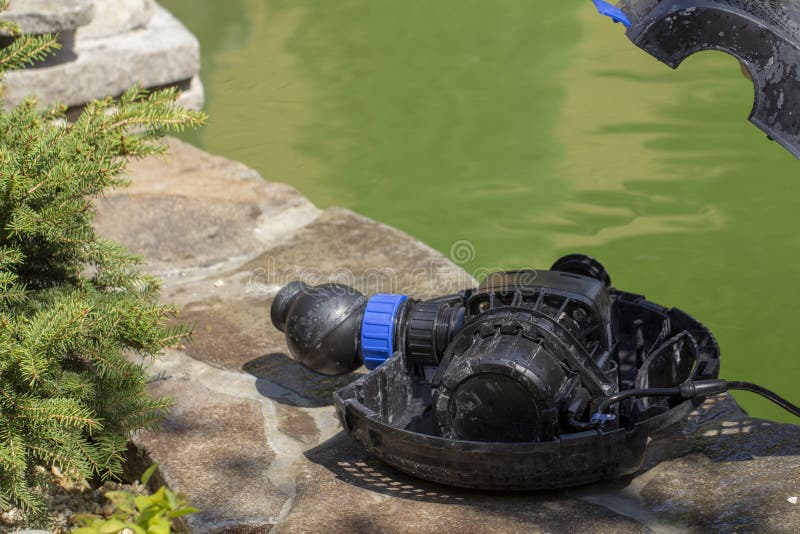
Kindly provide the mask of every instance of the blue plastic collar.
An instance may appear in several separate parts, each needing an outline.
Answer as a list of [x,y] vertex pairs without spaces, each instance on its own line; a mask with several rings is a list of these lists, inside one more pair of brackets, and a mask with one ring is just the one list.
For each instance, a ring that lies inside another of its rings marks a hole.
[[593,2],[597,8],[599,13],[602,15],[610,17],[615,23],[622,23],[626,28],[630,27],[631,23],[624,11],[615,5],[605,0],[593,0]]
[[394,351],[394,341],[395,319],[402,305],[409,297],[403,295],[378,294],[370,298],[365,309],[361,329],[361,350],[365,366],[370,370],[374,369],[391,357]]

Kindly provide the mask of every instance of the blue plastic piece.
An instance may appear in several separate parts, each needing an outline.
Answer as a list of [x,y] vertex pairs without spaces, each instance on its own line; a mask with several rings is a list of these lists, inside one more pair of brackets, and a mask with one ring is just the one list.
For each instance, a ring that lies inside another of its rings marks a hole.
[[394,334],[396,317],[402,305],[409,297],[402,295],[378,294],[370,298],[366,306],[362,320],[361,335],[361,349],[364,365],[371,371],[391,357],[394,351]]
[[613,421],[616,419],[616,415],[611,414],[596,413],[592,415],[591,420],[593,422],[602,422]]
[[630,20],[623,10],[611,3],[604,0],[593,0],[593,2],[597,8],[599,13],[602,15],[610,17],[615,23],[622,23],[626,28],[631,26]]

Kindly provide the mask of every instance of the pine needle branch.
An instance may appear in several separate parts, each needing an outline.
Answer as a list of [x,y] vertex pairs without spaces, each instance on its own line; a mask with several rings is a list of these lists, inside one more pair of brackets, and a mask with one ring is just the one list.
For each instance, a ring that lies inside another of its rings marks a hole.
[[[99,238],[94,230],[95,200],[109,190],[127,185],[125,171],[130,158],[165,153],[164,134],[203,124],[206,115],[178,107],[176,89],[151,92],[136,86],[117,99],[108,98],[91,102],[73,123],[64,122],[64,106],[41,110],[31,97],[9,110],[0,109],[0,510],[15,503],[30,517],[41,515],[44,510],[34,466],[60,466],[85,477],[114,478],[120,474],[128,436],[137,429],[156,429],[169,408],[170,400],[150,397],[144,369],[125,357],[132,352],[152,357],[181,342],[191,333],[191,326],[174,324],[175,308],[159,303],[160,280],[140,272],[142,259],[118,244]],[[0,74],[40,61],[59,48],[55,35],[26,36],[12,23],[0,20],[0,34],[13,36],[11,43],[0,51]],[[0,12],[9,4],[0,0]]]

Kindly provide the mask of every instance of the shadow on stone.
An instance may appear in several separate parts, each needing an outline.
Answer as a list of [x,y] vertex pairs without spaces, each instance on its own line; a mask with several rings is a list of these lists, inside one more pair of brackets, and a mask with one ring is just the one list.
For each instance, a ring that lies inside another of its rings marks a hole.
[[[433,503],[468,504],[475,502],[489,502],[494,500],[513,501],[519,499],[538,501],[558,500],[564,494],[559,491],[488,491],[461,489],[419,479],[399,471],[380,460],[362,448],[346,432],[340,432],[325,442],[304,453],[307,459],[327,469],[338,479],[351,485],[393,497]],[[604,487],[623,489],[630,483],[630,477],[604,483]],[[592,485],[577,488],[588,488]]]
[[728,394],[709,399],[686,420],[658,431],[648,446],[643,466],[633,477],[613,482],[606,482],[569,491],[571,495],[605,507],[649,525],[657,531],[665,525],[677,531],[698,532],[797,532],[800,511],[786,502],[787,496],[796,495],[800,452],[800,427],[750,418]]
[[363,373],[353,373],[341,376],[328,376],[319,374],[309,370],[295,360],[283,353],[271,353],[246,362],[241,368],[257,378],[256,387],[260,394],[277,402],[297,407],[316,407],[329,406],[333,404],[333,392],[351,383],[361,377]]
[[[342,432],[304,454],[308,461],[304,476],[299,477],[295,507],[281,525],[282,532],[295,533],[314,531],[335,532],[461,532],[465,533],[502,532],[630,532],[641,533],[650,531],[641,525],[604,508],[569,497],[560,492],[497,492],[466,490],[424,481],[399,472],[376,458],[356,444],[346,433]],[[318,510],[336,510],[323,516]],[[314,523],[314,529],[308,529],[310,521]]]
[[418,501],[441,503],[460,503],[465,501],[464,491],[415,478],[405,474],[384,463],[359,446],[345,432],[341,432],[316,447],[308,450],[304,453],[307,459],[327,469],[338,479],[348,484],[389,496]]
[[755,419],[746,419],[735,421],[725,421],[713,426],[703,428],[698,440],[703,452],[714,462],[746,461],[761,457],[774,456],[800,456],[800,427],[792,425],[786,425],[770,421]]
[[729,419],[719,419],[694,426],[691,420],[666,428],[655,434],[647,450],[643,466],[639,474],[645,472],[661,462],[672,460],[693,453],[702,453],[712,462],[741,462],[768,457],[787,457],[800,456],[800,426],[783,424],[769,421],[744,417]]

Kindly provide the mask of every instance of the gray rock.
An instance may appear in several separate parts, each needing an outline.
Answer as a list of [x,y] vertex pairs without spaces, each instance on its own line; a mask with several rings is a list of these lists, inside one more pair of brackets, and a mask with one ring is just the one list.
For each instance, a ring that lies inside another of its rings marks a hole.
[[88,24],[80,28],[77,36],[82,39],[91,39],[108,37],[143,27],[147,24],[154,12],[154,0],[94,0],[94,17]]
[[192,282],[199,276],[205,277],[215,270],[221,272],[227,266],[237,266],[258,255],[269,245],[313,221],[321,212],[289,185],[265,182],[255,171],[239,163],[210,155],[189,145],[173,139],[168,162],[154,158],[134,162],[128,170],[133,182],[130,188],[110,194],[98,206],[98,225],[106,236],[123,243],[133,250],[146,256],[150,270],[166,278],[168,286],[181,283],[188,276]]
[[648,528],[635,521],[597,505],[593,505],[557,492],[513,493],[481,492],[456,489],[422,481],[399,472],[377,460],[362,449],[347,434],[341,433],[314,449],[308,450],[298,476],[297,491],[290,510],[279,524],[281,533],[329,532],[366,532],[385,533],[406,532],[438,534],[444,532],[474,533],[497,532],[524,533],[567,532],[593,534],[599,532],[632,533],[649,532]]
[[[310,386],[318,381],[327,384],[331,379],[314,379],[286,356],[283,336],[270,326],[266,312],[275,293],[283,284],[300,277],[316,283],[335,279],[353,285],[364,292],[405,291],[422,297],[454,291],[475,284],[462,270],[428,247],[397,230],[336,207],[322,213],[290,186],[266,182],[250,169],[222,158],[217,158],[174,140],[168,172],[160,160],[138,161],[130,173],[135,183],[123,193],[109,195],[98,207],[98,225],[105,235],[148,257],[150,271],[165,277],[165,297],[183,306],[183,317],[196,325],[196,338],[187,350],[193,357],[220,367],[260,374],[268,372],[292,390],[302,389],[295,379],[303,375],[308,396],[318,399]],[[323,390],[328,402],[330,392],[326,385]]]
[[429,297],[475,283],[440,254],[397,230],[339,208],[319,211],[291,187],[263,181],[253,170],[171,140],[172,159],[137,161],[131,167],[132,189],[110,195],[99,203],[98,231],[150,257],[149,270],[164,277],[164,298],[182,305],[182,319],[196,325],[193,342],[149,364],[154,393],[174,397],[177,407],[160,433],[141,433],[133,439],[138,451],[158,463],[161,478],[204,510],[188,525],[196,532],[261,532],[273,527],[280,532],[489,532],[541,532],[800,531],[800,507],[786,500],[800,493],[800,427],[752,419],[727,395],[711,398],[687,419],[653,436],[641,472],[627,479],[564,492],[509,494],[465,491],[416,480],[377,461],[342,432],[331,405],[331,393],[365,371],[337,378],[315,375],[290,358],[282,335],[269,325],[268,308],[279,285],[300,277],[316,283],[332,279],[355,285],[365,292],[396,290]]
[[198,76],[194,76],[188,83],[179,84],[181,91],[181,93],[177,100],[177,104],[187,109],[200,110],[204,107],[205,97],[203,84]]
[[271,417],[273,413],[264,411],[260,402],[226,394],[218,389],[212,390],[197,381],[177,379],[163,379],[155,382],[151,390],[154,395],[171,397],[175,402],[172,412],[163,424],[160,432],[142,432],[135,439],[136,445],[146,451],[153,462],[158,464],[162,481],[175,491],[190,496],[192,505],[200,509],[200,513],[187,518],[187,522],[194,532],[216,532],[230,527],[267,528],[271,527],[288,497],[270,481],[270,467],[275,461],[275,453],[265,435],[265,417]]
[[5,96],[7,105],[14,105],[30,94],[36,94],[43,105],[59,103],[69,106],[79,106],[93,99],[119,95],[139,82],[146,87],[156,87],[191,80],[199,71],[199,44],[196,38],[176,19],[162,8],[156,7],[153,15],[145,27],[107,38],[93,39],[77,39],[74,48],[77,59],[47,67],[25,69],[8,73],[5,78]]
[[330,208],[310,224],[300,229],[293,235],[265,250],[257,257],[243,265],[243,269],[254,274],[254,289],[269,291],[296,279],[301,279],[312,284],[320,279],[345,283],[365,293],[403,293],[423,297],[454,293],[461,289],[474,286],[475,281],[456,265],[434,250],[394,228],[379,223],[341,208]]
[[799,494],[800,485],[800,427],[750,418],[728,394],[709,399],[685,421],[663,430],[652,438],[642,471],[626,483],[600,484],[573,492],[574,495],[636,519],[657,531],[671,530],[683,532],[797,532],[800,528],[800,509],[787,501],[788,497]]
[[202,513],[187,518],[188,527],[195,533],[238,532],[262,532],[276,524],[295,494],[295,479],[297,467],[308,444],[315,444],[321,435],[328,436],[336,431],[335,419],[312,409],[287,407],[265,395],[256,378],[245,373],[222,370],[191,358],[181,351],[172,350],[154,362],[146,361],[153,378],[151,389],[155,395],[164,395],[175,399],[175,407],[159,432],[139,432],[133,437],[135,472],[142,472],[142,462],[159,464],[157,480],[188,496],[192,504],[202,509]]
[[12,2],[7,10],[0,14],[0,18],[12,21],[18,24],[24,32],[37,34],[69,32],[89,23],[92,19],[94,12],[94,0],[18,0]]

